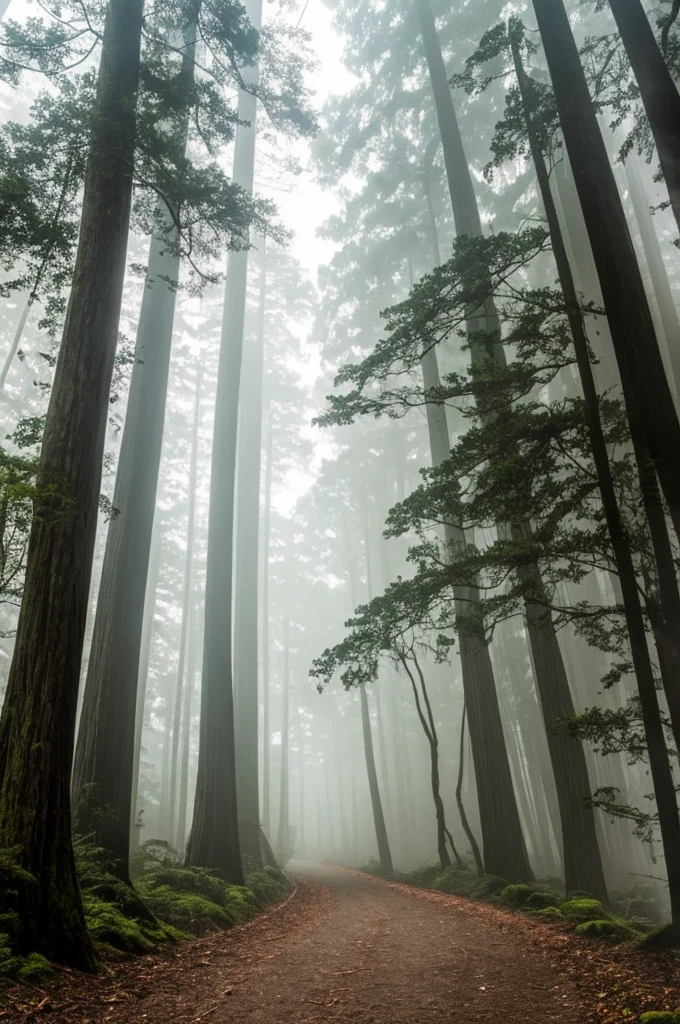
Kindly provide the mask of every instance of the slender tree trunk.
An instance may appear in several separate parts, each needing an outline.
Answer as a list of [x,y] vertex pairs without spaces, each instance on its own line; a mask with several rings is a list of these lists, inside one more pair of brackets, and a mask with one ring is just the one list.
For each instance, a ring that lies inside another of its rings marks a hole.
[[[527,103],[525,114],[530,132],[530,142],[550,230],[557,267],[564,294],[584,397],[585,410],[595,466],[621,588],[649,756],[668,875],[674,926],[680,926],[680,823],[673,779],[661,719],[635,572],[615,493],[606,445],[599,414],[599,406],[582,315],[549,183],[546,166],[532,126],[531,109]],[[544,11],[538,25],[544,30],[549,18]],[[518,67],[520,83],[527,89],[522,67]],[[537,11],[541,8],[541,0],[533,0]]]
[[409,667],[407,656],[400,656],[400,661],[410,680],[416,706],[417,713],[430,748],[430,778],[437,828],[437,846],[441,869],[445,870],[451,866],[451,861],[447,847],[448,836],[458,867],[463,867],[463,863],[457,851],[446,825],[443,801],[441,797],[439,768],[438,737],[423,675],[414,652],[410,652],[419,676],[422,696],[427,712],[427,719],[423,711],[417,683]]
[[270,714],[270,667],[269,600],[269,558],[271,535],[271,513],[273,470],[273,426],[270,413],[268,419],[266,435],[263,528],[263,552],[261,606],[262,687],[263,699],[263,793],[262,822],[265,833],[269,831],[271,816],[271,737]]
[[640,0],[608,0],[610,6],[640,90],[640,94],[654,138],[661,167],[668,190],[672,209],[677,223],[680,228],[680,96],[670,71],[658,45],[650,22]]
[[[129,882],[128,855],[130,844],[129,827],[132,801],[136,696],[144,606],[161,452],[176,296],[168,281],[176,282],[179,276],[179,254],[171,246],[177,231],[170,217],[158,207],[156,215],[159,230],[151,239],[147,278],[137,331],[135,358],[112,504],[121,512],[109,525],[74,765],[72,792],[76,828],[83,834],[93,834],[96,845],[109,851],[120,878]],[[193,83],[196,25],[187,27],[181,73],[186,85]],[[186,145],[186,130],[178,145],[183,153]]]
[[188,493],[188,515],[186,548],[182,602],[182,614],[178,663],[173,711],[172,743],[170,773],[170,792],[171,826],[174,836],[185,830],[176,817],[177,808],[181,734],[181,730],[184,713],[183,692],[189,681],[185,682],[185,670],[187,659],[191,597],[193,589],[193,572],[198,461],[200,403],[201,397],[202,369],[198,366],[196,376],[192,432],[192,441]]
[[[229,252],[217,387],[211,473],[205,613],[205,624],[198,770],[193,822],[187,850],[188,865],[220,869],[233,884],[243,884],[237,807],[232,656],[232,610],[234,506],[239,388],[242,360],[248,254],[245,250]],[[233,180],[250,192],[253,188],[257,98],[243,89],[239,92],[238,109],[239,124],[235,145]],[[247,9],[252,24],[258,29],[261,21],[261,0],[253,0]],[[256,63],[250,70],[249,84],[258,84]]]
[[38,478],[39,493],[29,539],[25,585],[12,664],[0,724],[0,846],[17,850],[20,864],[38,880],[39,916],[23,923],[28,942],[51,957],[75,967],[93,968],[92,946],[86,930],[76,875],[71,840],[69,782],[73,753],[80,666],[85,630],[110,388],[118,332],[129,224],[136,136],[136,97],[139,80],[142,0],[111,0],[107,11],[85,182],[79,243],[68,309],[44,431]]
[[639,423],[678,535],[680,530],[680,427],[655,335],[653,322],[621,200],[599,128],[576,45],[562,0],[532,0],[553,84],[561,125],[570,159],[598,273],[620,373],[630,424]]
[[261,251],[259,300],[256,335],[244,355],[240,396],[240,425],[238,443],[235,590],[237,595],[234,620],[234,688],[236,735],[236,774],[241,850],[260,864],[262,860],[260,838],[259,799],[258,609],[261,440],[262,436],[262,386],[266,301],[266,238]]
[[195,688],[198,635],[197,623],[198,615],[198,602],[192,594],[189,601],[191,605],[187,622],[189,633],[186,681],[184,686],[181,729],[181,742],[178,773],[179,777],[178,794],[178,805],[175,838],[175,848],[181,852],[185,851],[187,827],[187,817],[189,769],[191,750],[191,714]]
[[[465,628],[458,632],[463,681],[478,792],[485,867],[488,872],[517,881],[531,879],[531,873],[523,837],[504,736],[489,649],[481,626],[475,626],[479,597],[474,585],[455,591],[457,617],[465,617]],[[477,201],[460,135],[433,15],[429,0],[415,0],[434,98],[457,234],[479,237],[482,233]],[[451,455],[444,406],[426,403],[433,466],[439,465]],[[426,393],[440,383],[435,352],[425,353],[421,362]],[[466,541],[463,531],[450,525],[446,531],[446,540],[454,549]]]
[[154,628],[156,601],[162,551],[162,528],[157,520],[152,535],[149,567],[147,581],[140,651],[140,660],[136,691],[136,699],[131,814],[131,827],[135,823],[139,809],[139,786],[142,738],[147,687]]
[[284,660],[283,671],[282,702],[281,761],[277,856],[281,862],[287,861],[289,856],[289,755],[290,723],[289,719],[290,705],[289,699],[290,685],[290,624],[287,617],[284,622],[283,639],[283,656]]
[[360,685],[360,694],[362,726],[364,742],[364,749],[371,801],[378,848],[380,866],[382,873],[390,875],[394,872],[381,801],[375,764],[368,701],[365,686]]
[[479,846],[469,823],[462,798],[462,793],[464,773],[464,760],[466,712],[466,706],[464,702],[461,720],[461,727],[459,751],[459,763],[456,790],[456,800],[463,829],[470,844],[478,876],[484,875],[484,868]]

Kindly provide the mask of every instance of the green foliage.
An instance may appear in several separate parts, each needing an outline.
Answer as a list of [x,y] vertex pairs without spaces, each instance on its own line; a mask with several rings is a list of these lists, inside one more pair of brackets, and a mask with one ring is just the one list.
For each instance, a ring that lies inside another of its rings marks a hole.
[[24,956],[13,956],[11,950],[7,936],[0,933],[0,977],[21,981],[27,984],[38,984],[55,976],[55,970],[51,963],[39,953],[34,952]]
[[564,923],[565,920],[559,908],[555,906],[550,906],[540,909],[531,911],[530,916],[540,922],[545,923]]
[[660,1011],[651,1011],[641,1015],[640,1020],[640,1024],[680,1024],[680,1011],[676,1012]]
[[528,884],[520,883],[508,885],[500,894],[500,901],[503,905],[515,908],[519,908],[524,906],[535,891],[534,887]]
[[508,886],[507,881],[496,876],[487,874],[480,877],[475,871],[451,867],[442,872],[434,878],[430,887],[436,890],[473,899],[488,900],[495,900]]
[[608,918],[608,915],[600,901],[587,896],[571,897],[561,904],[560,910],[564,917],[569,921],[575,924],[586,922],[603,920]]
[[268,865],[264,867],[245,871],[245,880],[247,888],[253,893],[258,903],[262,907],[274,904],[285,898],[292,890],[293,886],[283,873]]
[[577,925],[575,929],[576,934],[592,938],[602,939],[613,943],[628,942],[639,938],[640,934],[630,927],[622,920],[607,918],[601,919],[589,920]]

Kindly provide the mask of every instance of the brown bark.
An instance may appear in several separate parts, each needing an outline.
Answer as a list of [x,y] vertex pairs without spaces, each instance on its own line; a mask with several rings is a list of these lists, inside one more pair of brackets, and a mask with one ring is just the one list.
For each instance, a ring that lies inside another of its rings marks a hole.
[[0,729],[0,845],[18,849],[20,862],[37,880],[40,892],[40,918],[32,923],[34,948],[75,967],[93,968],[92,948],[85,927],[71,844],[69,783],[73,751],[79,678],[92,565],[111,377],[117,341],[128,237],[136,134],[136,98],[139,80],[142,0],[111,0],[106,18],[85,185],[79,242],[70,298],[45,427],[39,470],[39,492],[28,548],[25,589]]

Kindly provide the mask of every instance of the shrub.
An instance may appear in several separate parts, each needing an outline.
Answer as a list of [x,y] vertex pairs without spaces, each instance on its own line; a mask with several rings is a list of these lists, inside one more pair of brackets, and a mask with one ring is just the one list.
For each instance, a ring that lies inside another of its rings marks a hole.
[[530,885],[521,883],[507,885],[500,893],[500,901],[503,905],[515,908],[519,908],[524,906],[535,892],[534,887]]
[[609,919],[609,916],[605,910],[601,902],[590,897],[575,897],[571,896],[568,900],[561,904],[560,908],[563,915],[568,920],[575,924],[591,921],[600,921]]

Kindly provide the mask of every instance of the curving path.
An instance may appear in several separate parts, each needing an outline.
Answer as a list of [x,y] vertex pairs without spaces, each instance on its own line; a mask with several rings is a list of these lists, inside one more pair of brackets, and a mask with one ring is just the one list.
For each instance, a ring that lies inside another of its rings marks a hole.
[[134,977],[121,973],[112,992],[111,984],[86,1006],[55,1008],[49,1021],[130,1022],[145,1024],[314,1024],[318,1022],[350,1022],[354,1024],[518,1024],[577,1024],[585,1019],[579,994],[565,972],[551,963],[550,954],[515,917],[457,899],[390,884],[358,874],[319,865],[296,863],[290,867],[299,889],[286,904],[242,927],[149,959],[144,971]]

